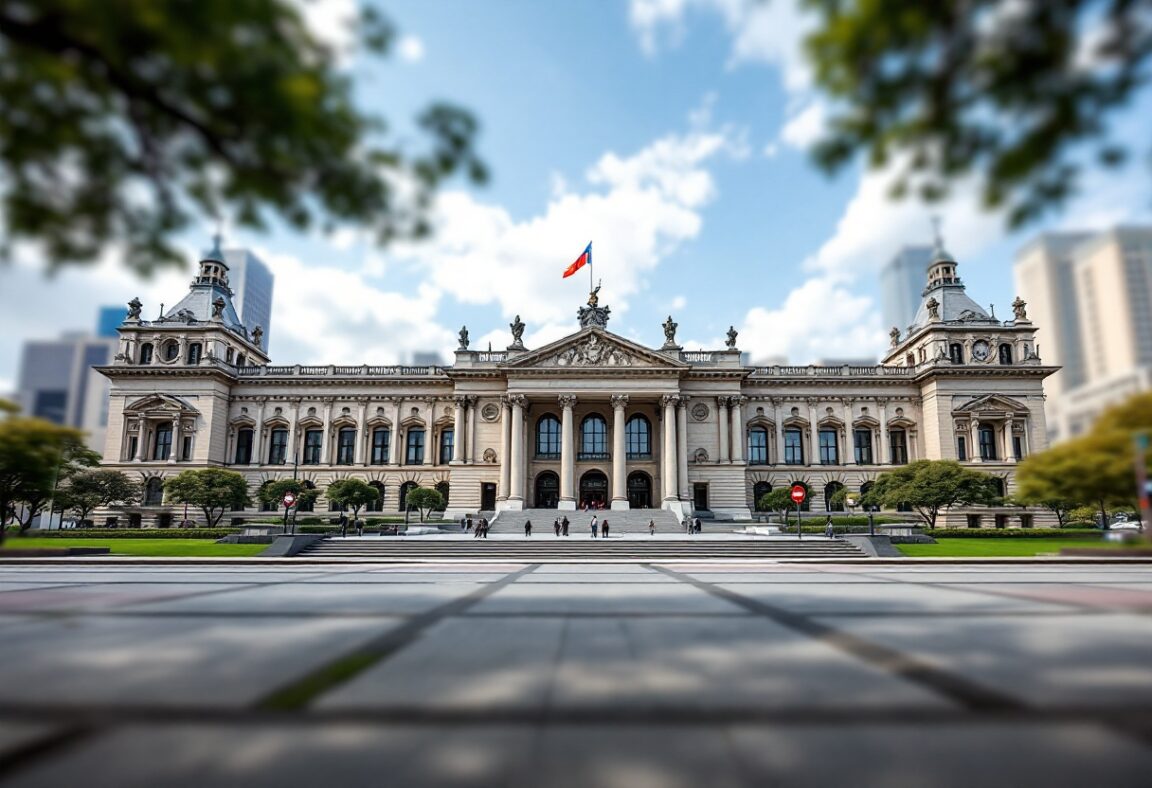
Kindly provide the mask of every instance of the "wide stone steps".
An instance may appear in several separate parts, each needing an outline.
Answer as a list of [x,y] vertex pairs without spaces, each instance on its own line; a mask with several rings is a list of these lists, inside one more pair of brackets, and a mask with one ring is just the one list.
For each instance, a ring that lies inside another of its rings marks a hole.
[[525,521],[530,520],[533,525],[533,533],[552,535],[553,522],[558,517],[568,516],[571,535],[590,535],[589,523],[594,513],[600,520],[608,519],[610,534],[636,533],[648,534],[650,520],[654,521],[658,533],[681,533],[683,529],[675,514],[665,509],[655,509],[580,511],[562,511],[555,509],[526,509],[519,511],[501,511],[491,525],[491,533],[522,533]]
[[559,539],[550,533],[529,538],[453,539],[387,537],[355,539],[326,539],[316,543],[299,556],[309,558],[390,561],[421,560],[482,560],[545,562],[561,562],[571,560],[758,559],[763,560],[841,558],[861,558],[865,555],[849,542],[816,538],[800,541],[781,539],[717,539],[699,538],[663,539],[613,538],[592,540],[588,534]]

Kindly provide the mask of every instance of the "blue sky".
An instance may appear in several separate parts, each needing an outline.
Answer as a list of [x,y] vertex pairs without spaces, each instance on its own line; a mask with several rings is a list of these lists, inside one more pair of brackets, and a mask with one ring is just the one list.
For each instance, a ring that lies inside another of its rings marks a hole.
[[[955,200],[935,208],[886,200],[884,175],[854,170],[830,180],[816,170],[803,149],[820,132],[824,103],[811,88],[798,43],[806,23],[788,0],[630,0],[587,2],[413,0],[383,5],[402,35],[393,56],[384,63],[348,56],[361,104],[386,116],[400,139],[413,137],[410,118],[431,99],[449,100],[474,110],[482,124],[480,149],[494,176],[485,188],[450,183],[436,206],[437,236],[429,243],[377,250],[349,229],[330,237],[276,229],[265,235],[227,228],[227,245],[252,247],[278,275],[270,347],[274,363],[382,363],[407,360],[418,349],[450,354],[459,326],[468,324],[475,347],[504,347],[510,340],[507,323],[519,313],[528,325],[525,341],[535,347],[576,329],[575,311],[588,295],[585,275],[562,281],[560,273],[592,239],[602,302],[614,309],[610,329],[654,346],[662,341],[660,324],[670,312],[680,324],[679,338],[687,347],[718,347],[730,323],[741,331],[739,346],[755,360],[784,357],[797,364],[828,357],[876,357],[886,345],[875,274],[901,245],[930,241],[930,214],[941,214],[945,238],[975,299],[1005,314],[1015,293],[1011,265],[1015,249],[1044,228],[1101,228],[1116,222],[1148,222],[1148,171],[1093,176],[1082,197],[1060,215],[1011,235],[1000,217],[978,210],[973,183],[957,183]],[[43,280],[32,258],[0,274],[0,288],[23,295],[0,316],[0,392],[14,386],[19,339],[93,325],[97,306],[142,297],[147,315],[184,293],[190,268],[141,284],[107,260],[90,270]],[[348,39],[342,22],[355,8],[354,0],[320,0],[305,6],[316,31],[340,45]],[[1117,120],[1115,133],[1142,146],[1152,109],[1147,96]],[[191,263],[206,245],[213,226],[208,222],[181,238]]]

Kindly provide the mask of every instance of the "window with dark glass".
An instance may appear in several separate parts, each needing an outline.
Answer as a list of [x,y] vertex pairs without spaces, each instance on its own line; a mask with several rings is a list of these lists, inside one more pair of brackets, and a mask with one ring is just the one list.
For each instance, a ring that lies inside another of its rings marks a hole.
[[992,426],[980,426],[978,431],[979,449],[981,460],[993,460],[997,459],[995,443],[995,432]]
[[135,459],[138,447],[138,436],[130,436],[129,441],[128,452],[127,459]]
[[240,429],[237,434],[236,448],[234,460],[235,464],[247,464],[251,463],[254,431],[251,429]]
[[1013,436],[1012,438],[1013,454],[1015,459],[1019,460],[1024,457],[1022,436]]
[[855,460],[857,464],[873,464],[873,457],[872,430],[865,428],[854,430],[855,456]]
[[202,353],[202,347],[201,343],[192,343],[188,345],[187,358],[187,363],[191,365],[199,364]]
[[953,343],[949,345],[949,358],[952,363],[959,364],[963,364],[963,348],[961,344],[957,343]]
[[234,361],[234,357],[235,353],[233,348],[229,347],[226,350],[226,362],[230,364]]
[[561,452],[561,423],[555,416],[545,415],[538,420],[536,434],[536,459],[559,459]]
[[337,456],[336,460],[337,464],[354,464],[356,433],[356,428],[346,427],[340,429],[338,433],[337,446]]
[[150,343],[145,343],[141,345],[139,353],[139,363],[142,365],[147,365],[152,363],[153,357],[153,345]]
[[963,436],[957,436],[957,456],[959,461],[967,461],[967,453],[966,438]]
[[173,340],[164,344],[162,348],[165,360],[169,361],[173,361],[178,357],[179,351],[179,344]]
[[154,444],[153,459],[158,460],[167,460],[170,456],[172,448],[172,428],[170,424],[164,424],[157,427],[155,434]]
[[443,429],[440,433],[439,456],[439,464],[446,464],[452,461],[454,457],[454,429]]
[[634,415],[626,422],[626,453],[628,459],[646,459],[651,457],[651,428],[648,419],[641,415]]
[[761,500],[764,496],[771,492],[772,488],[770,483],[762,481],[754,484],[753,489],[753,506],[756,511],[767,511],[766,507],[762,506]]
[[838,438],[836,430],[820,430],[818,436],[820,459],[820,464],[838,464]]
[[414,465],[423,464],[424,460],[425,440],[425,431],[421,428],[412,428],[407,431],[406,452],[405,464]]
[[288,430],[283,428],[272,429],[270,434],[269,451],[269,456],[268,460],[269,464],[284,464],[286,461],[286,453],[288,437]]
[[372,438],[371,464],[387,464],[389,459],[390,441],[390,428],[386,427],[378,427],[373,431]]
[[999,363],[1005,365],[1009,365],[1013,363],[1012,345],[1005,343],[999,345]]
[[607,429],[605,420],[600,415],[590,415],[581,422],[581,441],[580,458],[585,459],[603,459],[608,457],[607,444]]
[[183,436],[182,440],[180,457],[182,461],[190,461],[192,452],[192,436]]
[[784,430],[785,464],[804,464],[804,457],[803,444],[801,430],[797,428],[789,428]]
[[908,460],[907,449],[906,434],[905,430],[890,430],[890,455],[892,464],[897,465],[907,464]]
[[302,464],[318,464],[321,462],[322,438],[323,435],[322,430],[316,429],[305,430],[304,437]]
[[766,429],[762,427],[754,427],[749,431],[748,438],[748,463],[754,465],[768,465],[768,433]]

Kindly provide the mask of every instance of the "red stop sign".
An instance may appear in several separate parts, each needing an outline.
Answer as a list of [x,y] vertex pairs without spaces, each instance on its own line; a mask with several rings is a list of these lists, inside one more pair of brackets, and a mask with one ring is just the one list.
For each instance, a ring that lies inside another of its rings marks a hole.
[[290,507],[293,506],[296,500],[296,496],[291,492],[287,492],[283,498],[283,502],[286,507]]
[[796,484],[791,487],[790,494],[791,499],[797,506],[803,503],[806,497],[806,491],[805,487],[799,484]]

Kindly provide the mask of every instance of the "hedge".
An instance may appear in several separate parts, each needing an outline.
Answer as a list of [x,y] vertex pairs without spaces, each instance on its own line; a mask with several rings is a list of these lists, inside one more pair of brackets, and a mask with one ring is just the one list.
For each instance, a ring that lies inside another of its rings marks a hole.
[[1000,529],[983,527],[985,528],[949,528],[925,529],[924,533],[937,538],[1050,538],[1081,539],[1089,540],[1101,538],[1103,532],[1098,529],[1090,528],[1062,528]]
[[[116,539],[128,538],[141,539],[217,539],[230,535],[240,533],[240,528],[176,528],[162,529],[96,528],[98,529],[30,530],[24,534],[29,537],[40,538],[62,538],[66,539],[83,538]],[[10,535],[9,540],[19,540],[20,536]]]
[[[844,516],[832,515],[833,526],[868,526],[868,520],[867,515]],[[829,516],[825,513],[815,512],[811,513],[803,512],[802,521],[806,527],[818,522],[822,530]],[[896,524],[916,524],[907,518],[903,518],[881,515],[875,515],[874,520],[875,525]],[[794,512],[789,512],[785,521],[794,528],[796,517]],[[756,512],[755,515],[762,517],[766,515],[779,520],[779,515],[774,513]]]

